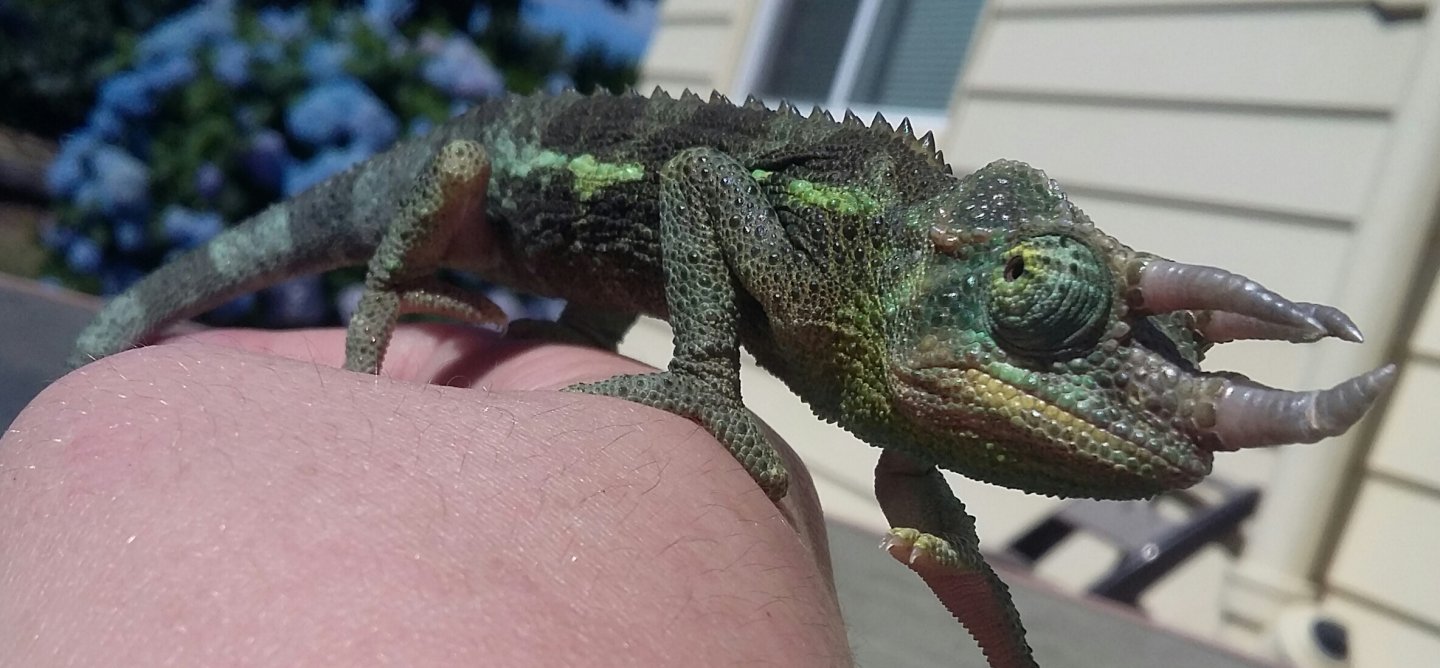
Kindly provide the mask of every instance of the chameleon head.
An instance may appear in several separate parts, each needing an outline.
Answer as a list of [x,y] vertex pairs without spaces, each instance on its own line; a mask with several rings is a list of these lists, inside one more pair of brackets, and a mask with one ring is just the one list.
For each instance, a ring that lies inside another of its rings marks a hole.
[[1017,162],[996,162],[958,181],[954,193],[924,210],[914,229],[927,229],[934,249],[911,284],[891,306],[888,380],[894,391],[896,415],[913,446],[940,465],[991,482],[1062,495],[1141,497],[1194,483],[1209,472],[1214,451],[1320,440],[1347,431],[1394,380],[1394,366],[1386,366],[1324,391],[1292,392],[1270,389],[1236,374],[1202,372],[1198,366],[1211,344],[1243,338],[1306,342],[1330,336],[1359,342],[1359,330],[1334,308],[1290,301],[1252,281],[1220,269],[1176,263],[1130,249],[1099,231],[1043,173]]

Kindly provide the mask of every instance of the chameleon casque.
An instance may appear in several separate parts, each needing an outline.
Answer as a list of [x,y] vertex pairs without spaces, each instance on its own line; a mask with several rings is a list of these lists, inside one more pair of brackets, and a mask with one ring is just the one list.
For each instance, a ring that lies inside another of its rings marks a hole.
[[109,303],[80,338],[73,365],[126,350],[164,326],[286,277],[368,262],[365,292],[347,333],[346,369],[377,374],[391,333],[401,313],[424,312],[489,324],[505,316],[483,296],[458,290],[435,276],[439,268],[463,269],[517,290],[568,299],[560,327],[610,348],[641,313],[669,320],[675,331],[674,360],[664,372],[618,377],[569,389],[627,399],[694,419],[725,445],[773,500],[786,494],[787,473],[741,400],[738,370],[741,344],[823,417],[882,449],[875,491],[893,528],[885,544],[892,555],[915,570],[976,639],[994,667],[1035,665],[1007,589],[981,556],[973,522],[936,467],[1024,491],[1049,495],[1134,499],[1193,484],[1209,472],[1214,452],[1317,440],[1349,429],[1394,379],[1389,365],[1324,391],[1290,392],[1267,388],[1236,374],[1201,372],[1198,364],[1213,343],[1245,338],[1306,342],[1329,336],[1359,342],[1359,330],[1332,307],[1290,301],[1241,276],[1135,251],[1106,235],[1044,173],[1016,161],[998,161],[964,177],[954,177],[929,136],[915,137],[908,120],[893,128],[878,115],[868,126],[848,111],[840,122],[818,108],[806,117],[786,103],[771,111],[754,98],[739,106],[717,95],[671,97],[657,90],[653,95],[508,97],[486,103],[252,218],[160,269]]

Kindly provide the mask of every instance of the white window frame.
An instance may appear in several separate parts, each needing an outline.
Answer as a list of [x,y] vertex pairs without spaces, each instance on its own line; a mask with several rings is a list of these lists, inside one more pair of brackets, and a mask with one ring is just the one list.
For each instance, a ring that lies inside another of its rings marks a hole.
[[[826,98],[822,100],[791,100],[797,104],[819,104],[838,117],[848,108],[868,123],[876,112],[883,113],[893,125],[902,118],[909,118],[917,135],[930,131],[940,136],[946,128],[952,109],[907,108],[890,105],[858,104],[850,101],[870,37],[883,0],[860,0]],[[753,15],[747,39],[730,93],[733,99],[742,99],[751,94],[777,49],[779,23],[795,0],[759,0],[759,5]],[[767,105],[773,108],[781,99],[763,98]]]

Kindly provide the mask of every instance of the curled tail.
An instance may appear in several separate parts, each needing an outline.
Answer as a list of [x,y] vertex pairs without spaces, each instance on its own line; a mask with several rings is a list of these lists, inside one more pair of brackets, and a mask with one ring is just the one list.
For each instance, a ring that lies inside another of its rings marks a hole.
[[370,257],[383,231],[385,213],[365,204],[377,201],[368,197],[357,205],[355,191],[368,185],[364,166],[337,176],[288,201],[273,206],[158,269],[108,303],[81,334],[68,363],[73,368],[128,349],[169,324],[199,315],[236,297],[293,277],[361,263]]

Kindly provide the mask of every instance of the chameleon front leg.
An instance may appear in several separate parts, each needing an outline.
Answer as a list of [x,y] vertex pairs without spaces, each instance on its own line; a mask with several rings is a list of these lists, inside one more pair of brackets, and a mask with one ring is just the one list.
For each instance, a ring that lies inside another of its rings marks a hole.
[[876,496],[892,528],[883,545],[892,556],[917,573],[947,609],[972,634],[993,668],[1032,668],[1036,667],[1023,627],[1008,590],[981,554],[974,522],[936,468],[922,464],[892,450],[884,450],[876,470]]
[[369,263],[363,295],[347,329],[345,369],[354,371],[377,374],[400,314],[427,313],[482,324],[505,323],[504,313],[486,297],[445,284],[434,276],[455,235],[482,218],[490,167],[487,154],[478,143],[459,139],[443,146],[420,176],[406,199],[397,207],[396,214]]
[[731,268],[741,250],[743,229],[776,216],[754,185],[748,173],[727,156],[708,148],[685,150],[667,162],[660,175],[660,230],[666,299],[675,336],[674,357],[665,372],[619,376],[603,381],[573,386],[569,390],[626,399],[671,412],[699,422],[726,447],[771,499],[779,500],[787,493],[788,477],[779,456],[741,400],[739,376],[739,320],[743,288]]

